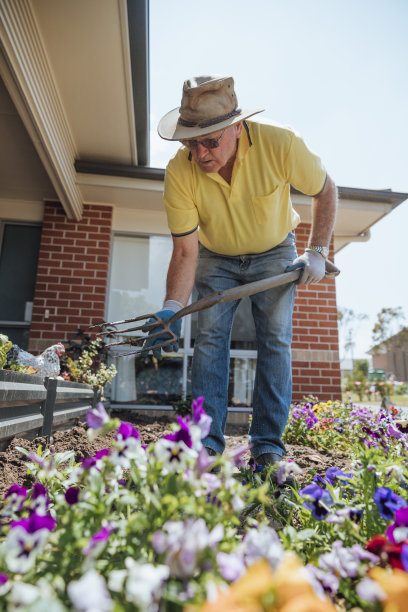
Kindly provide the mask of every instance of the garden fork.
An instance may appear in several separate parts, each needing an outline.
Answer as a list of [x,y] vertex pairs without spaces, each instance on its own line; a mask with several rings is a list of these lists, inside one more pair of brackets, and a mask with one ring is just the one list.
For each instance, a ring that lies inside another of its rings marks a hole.
[[[222,291],[212,293],[194,302],[178,311],[169,319],[163,320],[154,313],[142,315],[137,317],[114,322],[104,322],[93,324],[92,328],[99,327],[101,331],[96,334],[100,336],[121,335],[132,332],[141,332],[148,335],[132,337],[122,341],[112,342],[105,345],[109,347],[127,345],[138,347],[136,350],[119,354],[122,356],[134,354],[141,355],[167,346],[178,341],[177,335],[170,329],[173,323],[185,316],[227,301],[232,301],[292,282],[298,281],[303,271],[302,267],[298,269]],[[331,262],[326,259],[326,270],[325,277],[332,278],[338,275],[341,271]],[[143,346],[147,338],[152,339],[168,334],[168,338],[153,346]],[[144,324],[119,330],[105,329],[109,326],[124,325],[145,320]]]

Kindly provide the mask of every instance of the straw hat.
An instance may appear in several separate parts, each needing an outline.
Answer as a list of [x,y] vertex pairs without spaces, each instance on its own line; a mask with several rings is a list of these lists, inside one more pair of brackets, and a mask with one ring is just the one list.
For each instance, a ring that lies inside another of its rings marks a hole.
[[181,105],[163,116],[158,125],[158,133],[165,140],[183,140],[198,137],[221,130],[263,110],[242,109],[238,107],[238,102],[234,87],[234,81],[233,77],[207,76],[199,76],[184,81]]

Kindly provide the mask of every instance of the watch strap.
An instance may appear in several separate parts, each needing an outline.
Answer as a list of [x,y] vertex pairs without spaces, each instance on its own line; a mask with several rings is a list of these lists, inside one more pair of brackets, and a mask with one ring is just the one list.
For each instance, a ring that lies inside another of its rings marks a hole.
[[308,249],[313,250],[321,254],[324,258],[325,259],[327,259],[329,255],[329,247],[320,245],[310,245],[308,248]]

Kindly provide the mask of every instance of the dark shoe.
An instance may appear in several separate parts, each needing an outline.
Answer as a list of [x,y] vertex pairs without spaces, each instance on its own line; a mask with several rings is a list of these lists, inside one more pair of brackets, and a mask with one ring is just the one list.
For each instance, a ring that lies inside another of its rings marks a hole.
[[256,458],[251,458],[256,464],[257,465],[264,466],[269,466],[274,465],[282,460],[282,456],[279,455],[275,453],[269,452],[270,453],[266,453],[262,454],[255,459]]
[[207,452],[209,456],[216,456],[217,454],[215,450],[211,448],[207,447],[205,447]]

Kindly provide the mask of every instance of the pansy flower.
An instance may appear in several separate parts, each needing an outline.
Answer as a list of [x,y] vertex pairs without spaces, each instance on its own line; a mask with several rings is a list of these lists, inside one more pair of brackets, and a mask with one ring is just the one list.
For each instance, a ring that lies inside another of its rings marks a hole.
[[67,503],[71,506],[76,504],[77,502],[78,504],[79,497],[79,493],[80,491],[78,487],[69,487],[65,492],[65,499]]
[[319,565],[320,569],[327,571],[343,578],[355,578],[362,573],[366,571],[367,567],[374,566],[378,559],[377,555],[363,549],[360,545],[356,544],[348,548],[344,547],[341,541],[338,540],[333,543],[331,552],[319,556]]
[[395,515],[395,522],[387,527],[386,534],[389,540],[393,544],[398,544],[406,540],[408,543],[408,506],[397,509]]
[[159,609],[159,604],[164,584],[169,575],[169,567],[162,565],[155,566],[149,563],[141,563],[136,561],[132,558],[128,557],[125,561],[126,569],[113,570],[110,574],[109,579],[109,587],[111,591],[119,592],[125,591],[126,600],[139,610],[154,611]]
[[203,518],[197,520],[187,519],[183,522],[169,521],[163,525],[163,529],[154,533],[152,541],[153,547],[157,553],[165,555],[165,563],[170,569],[171,575],[180,578],[187,578],[193,576],[195,572],[200,568],[198,564],[200,553],[207,549],[214,550],[217,544],[223,537],[224,533],[224,529],[221,524],[217,525],[210,533]]
[[141,444],[140,435],[137,429],[130,423],[126,422],[122,422],[119,427],[115,438],[115,442],[112,454],[110,455],[112,463],[121,467],[128,469],[132,460],[136,462],[140,471],[146,471],[147,460],[145,451]]
[[393,569],[404,569],[401,559],[402,544],[392,544],[385,535],[376,535],[367,542],[366,547],[367,550],[377,555],[383,565],[390,564]]
[[285,460],[279,462],[277,472],[277,479],[278,485],[282,486],[286,483],[290,484],[291,483],[295,484],[294,475],[296,474],[301,475],[303,470],[292,460],[284,461]]
[[4,572],[0,572],[0,597],[4,596],[10,589],[11,587],[11,582],[8,575]]
[[1,515],[5,517],[10,517],[21,509],[27,496],[27,489],[23,486],[21,486],[15,483],[8,489],[4,496],[5,500],[4,506],[1,511]]
[[43,549],[48,540],[49,534],[54,528],[56,524],[56,520],[49,515],[41,515],[34,513],[29,518],[25,518],[18,521],[13,521],[10,526],[10,530],[2,545],[7,553],[5,556],[7,566],[10,571],[18,573],[25,573],[34,567],[36,557]]
[[88,425],[91,429],[100,429],[103,425],[109,421],[109,417],[102,403],[100,401],[96,407],[88,411],[86,415],[86,421]]
[[[179,472],[185,470],[190,459],[196,460],[199,454],[197,446],[193,444],[193,438],[191,434],[188,419],[184,420],[180,417],[177,417],[180,426],[178,430],[164,436],[156,442],[154,449],[157,459],[162,462],[165,472]],[[204,455],[200,457],[203,459]]]
[[97,532],[93,535],[86,546],[82,550],[82,554],[88,556],[90,555],[93,558],[97,557],[104,548],[111,533],[117,529],[114,525],[105,525]]
[[395,493],[390,489],[386,487],[378,487],[374,493],[373,499],[377,507],[380,514],[384,519],[389,520],[393,519],[396,511],[400,508],[408,506],[407,501],[402,498]]
[[311,511],[313,517],[318,520],[325,519],[329,512],[329,508],[335,503],[329,491],[321,488],[316,483],[311,483],[299,491],[299,495],[305,500],[303,506]]
[[36,482],[33,487],[32,495],[31,498],[30,511],[41,515],[45,515],[48,513],[48,509],[50,502],[47,491],[45,487],[42,483]]
[[174,442],[183,442],[188,448],[192,448],[193,442],[190,430],[188,419],[184,420],[182,417],[178,416],[177,419],[180,426],[178,430],[170,434],[164,435],[162,439],[170,440]]
[[204,438],[209,434],[211,426],[212,421],[212,417],[207,414],[203,408],[204,401],[204,397],[199,397],[192,401],[192,420],[193,424],[197,426],[200,432],[200,440]]
[[87,571],[79,580],[71,582],[67,588],[68,595],[74,606],[74,609],[78,612],[110,612],[113,608],[113,603],[110,597],[104,578],[98,574],[96,570],[92,568]]

